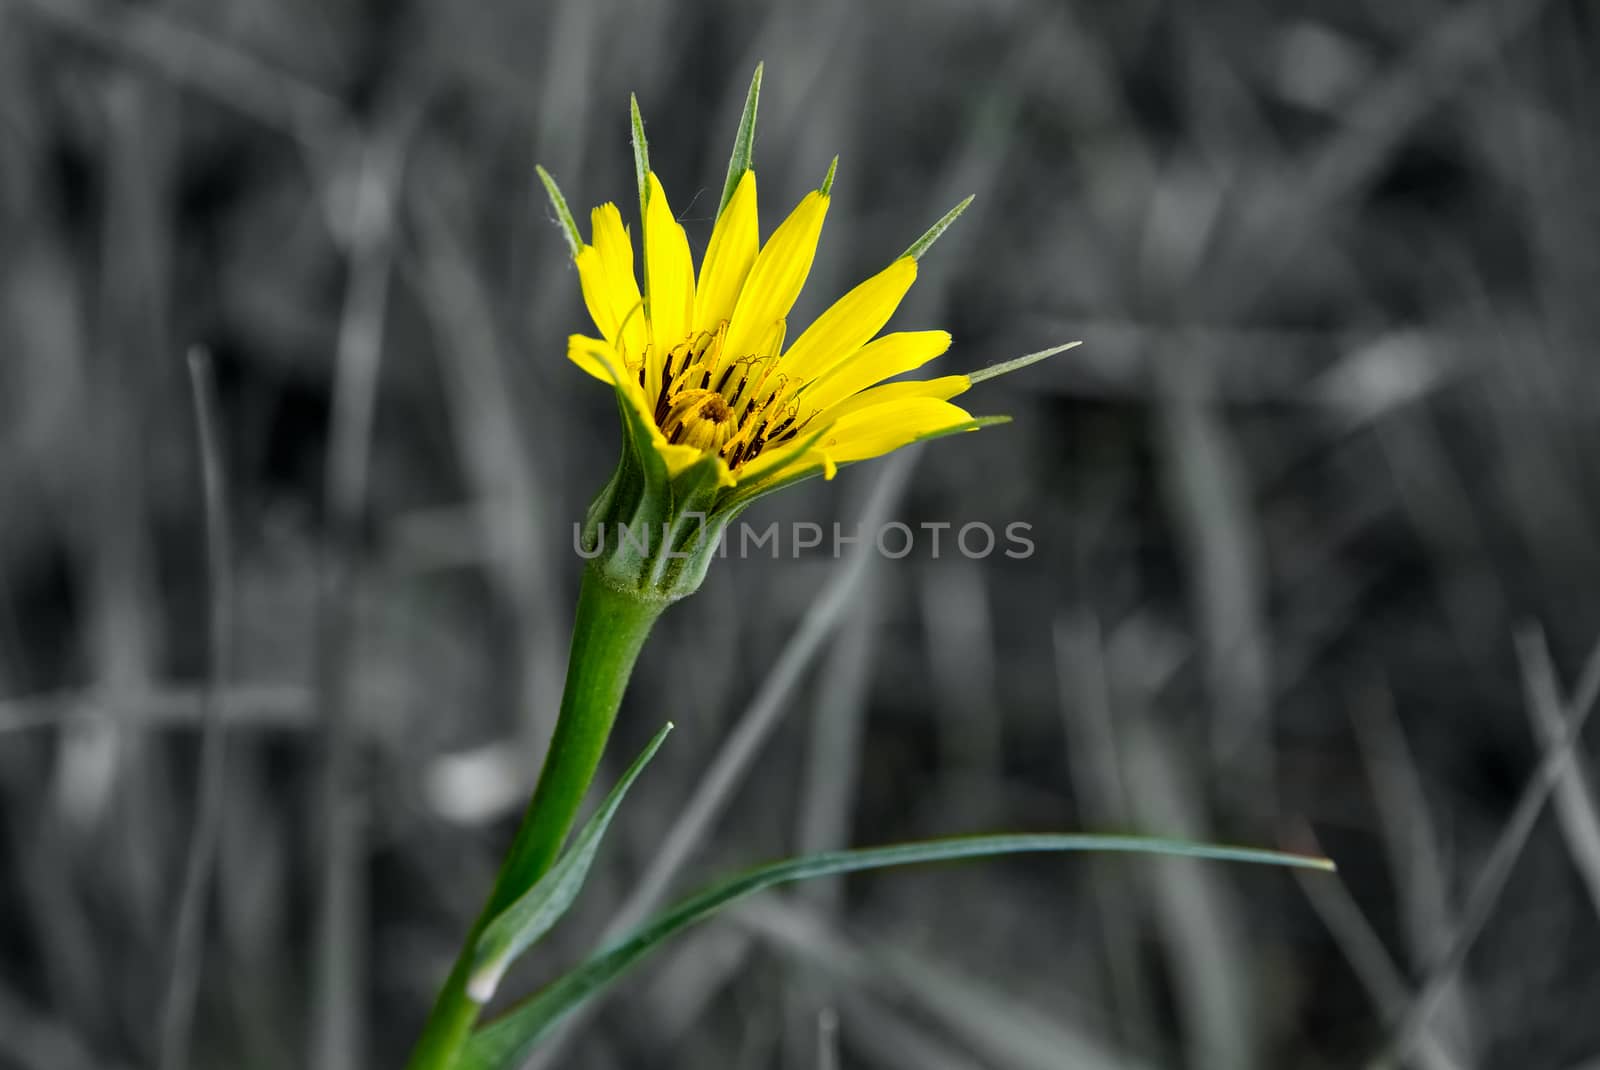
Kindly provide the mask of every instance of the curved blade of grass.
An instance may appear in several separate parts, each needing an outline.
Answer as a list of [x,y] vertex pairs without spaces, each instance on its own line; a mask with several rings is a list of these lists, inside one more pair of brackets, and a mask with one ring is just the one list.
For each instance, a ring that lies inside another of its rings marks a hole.
[[729,163],[724,189],[720,200],[717,214],[719,218],[728,205],[744,173],[750,169],[753,150],[753,143],[764,63],[757,63],[748,91],[744,107],[736,133],[735,142]]
[[896,866],[1019,853],[1081,851],[1138,853],[1331,870],[1334,864],[1326,859],[1266,850],[1132,836],[1020,834],[954,838],[872,848],[814,854],[763,865],[722,880],[678,903],[615,945],[594,956],[471,1037],[459,1063],[460,1070],[511,1070],[529,1056],[550,1028],[592,996],[607,988],[670,938],[742,898],[779,884],[838,874]]
[[477,945],[473,967],[466,988],[468,996],[480,1004],[490,1000],[506,970],[515,959],[546,934],[568,910],[581,889],[606,830],[631,785],[652,758],[673,726],[670,721],[659,731],[610,792],[564,856],[540,880],[502,912],[486,928]]

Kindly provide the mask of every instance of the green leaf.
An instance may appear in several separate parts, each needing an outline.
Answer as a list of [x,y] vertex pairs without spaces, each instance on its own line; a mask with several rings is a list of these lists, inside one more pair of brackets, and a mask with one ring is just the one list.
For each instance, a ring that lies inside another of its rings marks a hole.
[[970,195],[948,212],[911,245],[901,256],[901,258],[909,257],[918,260],[937,240],[964,212],[974,199],[974,195]]
[[1145,837],[1078,835],[999,835],[958,838],[818,854],[759,866],[719,882],[673,906],[617,944],[597,954],[471,1037],[458,1065],[461,1070],[509,1070],[523,1063],[553,1026],[587,1000],[598,995],[673,936],[736,901],[774,885],[844,873],[903,865],[1028,852],[1129,852],[1332,870],[1334,865],[1326,859],[1255,849],[1201,844]]
[[1057,354],[1081,345],[1081,341],[1074,341],[1002,362],[971,373],[968,377],[972,385],[1003,375],[1008,374]]
[[758,63],[754,72],[736,134],[734,146],[730,159],[724,188],[717,212],[718,217],[725,210],[745,172],[751,169],[754,136],[764,63]]
[[545,935],[568,910],[581,889],[606,831],[628,790],[674,726],[669,722],[658,732],[638,758],[633,762],[577,837],[570,849],[542,878],[487,925],[477,944],[472,968],[466,987],[467,995],[479,1004],[489,1001],[508,967],[516,958]]
[[575,257],[583,243],[580,232],[564,197],[552,176],[541,165],[536,165],[536,171],[561,224],[571,253]]

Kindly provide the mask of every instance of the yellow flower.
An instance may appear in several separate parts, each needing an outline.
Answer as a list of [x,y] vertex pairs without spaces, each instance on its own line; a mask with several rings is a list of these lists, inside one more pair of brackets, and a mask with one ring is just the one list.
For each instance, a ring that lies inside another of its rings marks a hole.
[[[921,236],[903,255],[847,293],[788,344],[788,317],[809,273],[830,201],[834,166],[818,189],[808,193],[762,245],[759,235],[756,180],[750,161],[761,72],[758,66],[746,102],[712,234],[697,272],[686,234],[649,162],[642,118],[632,102],[633,142],[642,227],[639,250],[614,203],[593,209],[589,242],[585,242],[553,178],[538,168],[575,260],[584,299],[599,336],[570,336],[569,358],[615,390],[625,439],[616,472],[590,508],[581,541],[586,554],[614,586],[677,598],[697,588],[727,524],[755,499],[816,472],[832,479],[838,466],[879,456],[911,443],[1004,421],[1004,417],[976,418],[949,400],[979,381],[1023,367],[1068,347],[1057,347],[965,375],[887,382],[944,354],[952,339],[941,329],[880,334],[917,277],[918,259],[971,202],[969,197]],[[661,532],[656,543],[605,542],[605,533],[617,529]]]
[[809,272],[831,198],[821,189],[807,194],[764,244],[759,243],[756,175],[746,170],[718,218],[697,275],[684,228],[677,222],[657,175],[647,172],[644,195],[643,288],[635,272],[635,250],[617,207],[607,202],[592,211],[592,240],[578,248],[575,257],[585,301],[601,337],[571,335],[568,356],[583,369],[618,388],[641,415],[672,476],[710,455],[717,458],[719,481],[726,487],[819,467],[830,479],[839,464],[875,457],[931,435],[974,426],[973,416],[948,400],[972,385],[967,375],[883,385],[884,380],[921,366],[948,349],[951,335],[941,330],[898,332],[878,336],[917,277],[917,260],[906,254],[844,295],[786,347],[787,319]]

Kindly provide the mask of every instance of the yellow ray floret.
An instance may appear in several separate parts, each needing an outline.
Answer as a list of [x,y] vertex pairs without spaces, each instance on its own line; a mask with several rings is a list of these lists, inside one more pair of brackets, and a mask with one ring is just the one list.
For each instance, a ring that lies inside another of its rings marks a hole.
[[905,255],[840,298],[786,347],[787,319],[809,273],[830,200],[822,189],[808,193],[763,245],[759,242],[755,175],[747,170],[739,179],[713,231],[697,277],[686,236],[655,173],[645,175],[641,291],[630,237],[615,206],[607,203],[592,212],[591,243],[578,245],[575,256],[586,305],[601,337],[571,336],[568,356],[590,374],[614,385],[650,431],[651,440],[673,476],[707,456],[717,457],[720,480],[729,486],[819,467],[830,479],[837,465],[878,456],[920,439],[971,424],[971,415],[948,400],[972,384],[960,374],[929,381],[880,384],[940,356],[951,342],[943,330],[880,334],[917,277],[916,259]]

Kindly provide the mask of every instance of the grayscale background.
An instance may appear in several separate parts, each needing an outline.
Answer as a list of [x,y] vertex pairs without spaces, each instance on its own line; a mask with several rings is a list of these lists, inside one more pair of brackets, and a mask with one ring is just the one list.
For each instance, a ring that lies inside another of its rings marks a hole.
[[[345,1070],[399,1066],[508,840],[553,719],[578,573],[570,529],[616,460],[613,399],[564,359],[565,334],[588,327],[565,246],[532,172],[544,163],[580,211],[609,198],[634,217],[627,93],[639,92],[654,159],[697,250],[705,241],[749,73],[767,61],[756,153],[765,231],[841,156],[831,217],[796,323],[887,261],[966,193],[978,200],[933,250],[896,326],[953,330],[942,371],[967,371],[1072,338],[1083,347],[967,396],[1016,422],[769,499],[751,521],[1032,524],[1033,556],[974,559],[922,540],[905,559],[819,552],[719,562],[702,592],[666,615],[640,664],[601,777],[607,783],[666,719],[679,726],[622,810],[582,903],[505,989],[525,993],[596,945],[613,922],[738,867],[800,851],[981,831],[1135,831],[1331,853],[1338,877],[1118,857],[1042,856],[875,874],[768,895],[675,943],[569,1033],[546,1064],[586,1069],[1357,1068],[1402,1044],[1408,1067],[1578,1070],[1600,1056],[1600,817],[1581,736],[1574,765],[1550,766],[1600,681],[1600,83],[1596,8],[1585,0],[802,2],[0,0],[0,1068],[154,1067],[172,978],[196,986],[192,1067]],[[210,617],[200,453],[185,352],[209,350],[217,384],[235,608],[221,802],[205,806],[196,787]],[[174,928],[194,828],[221,829],[200,939],[175,953]]]

